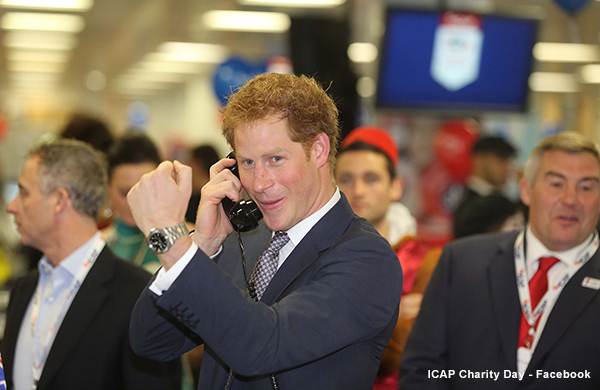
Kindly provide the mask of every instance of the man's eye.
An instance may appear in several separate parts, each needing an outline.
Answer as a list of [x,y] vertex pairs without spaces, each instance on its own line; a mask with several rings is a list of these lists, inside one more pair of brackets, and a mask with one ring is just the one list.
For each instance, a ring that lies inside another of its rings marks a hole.
[[339,184],[344,185],[348,185],[352,183],[352,179],[348,177],[343,177],[339,179]]
[[254,165],[254,161],[252,160],[243,160],[242,164],[246,166],[252,166]]
[[283,158],[280,156],[273,156],[272,159],[272,161],[277,162],[281,161]]

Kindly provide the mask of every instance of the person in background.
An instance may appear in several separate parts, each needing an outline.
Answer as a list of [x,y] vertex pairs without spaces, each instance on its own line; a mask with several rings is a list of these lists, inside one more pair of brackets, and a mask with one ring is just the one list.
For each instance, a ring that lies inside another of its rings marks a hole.
[[402,351],[412,324],[418,312],[423,292],[439,256],[442,250],[430,246],[416,239],[417,222],[406,207],[399,202],[403,188],[401,179],[395,171],[400,157],[395,142],[385,130],[375,127],[364,126],[353,130],[342,143],[335,169],[335,177],[340,190],[345,194],[355,213],[371,222],[378,232],[386,238],[396,253],[403,270],[404,281],[398,321],[393,335],[383,355],[381,365],[374,389],[397,389],[398,379],[398,368]]
[[[230,96],[224,111],[223,134],[236,153],[236,159],[222,159],[211,168],[211,180],[203,187],[195,234],[191,237],[186,233],[184,217],[191,193],[191,169],[178,162],[164,162],[129,191],[128,198],[136,221],[160,256],[163,267],[139,299],[134,310],[131,332],[132,347],[140,354],[158,359],[177,357],[199,343],[205,343],[199,389],[222,389],[231,384],[231,389],[346,389],[367,390],[372,387],[383,351],[395,327],[402,286],[401,267],[394,253],[386,242],[367,221],[355,216],[345,197],[336,187],[333,175],[339,131],[337,109],[334,102],[313,78],[288,74],[267,73],[255,77]],[[223,198],[239,201],[244,189],[255,202],[264,216],[256,229],[236,235],[223,207]],[[246,285],[241,250],[242,242],[248,271]],[[238,162],[239,179],[229,168]]]
[[525,219],[523,207],[519,204],[513,202],[501,195],[496,195],[492,194],[487,196],[475,199],[465,212],[462,218],[463,222],[461,229],[455,233],[455,239],[461,238],[471,235],[498,232],[505,232],[522,229],[525,223]]
[[[95,117],[88,115],[79,113],[73,115],[59,134],[60,138],[80,140],[87,143],[95,149],[106,155],[113,143],[115,138],[105,122]],[[112,211],[107,201],[100,209],[98,219],[98,225],[99,229],[103,229],[112,223]],[[35,262],[41,255],[38,254],[34,259]]]
[[102,155],[83,142],[72,140],[60,140],[33,148],[22,170],[19,180],[19,194],[6,208],[13,215],[23,244],[34,247],[43,253],[37,269],[16,281],[11,293],[1,351],[8,388],[15,390],[68,390],[147,389],[164,390],[180,388],[181,370],[179,361],[161,363],[136,356],[131,349],[128,335],[131,312],[136,299],[150,278],[147,272],[116,257],[106,245],[97,227],[97,213],[105,198],[107,185],[106,167]]
[[467,231],[471,230],[470,219],[472,215],[477,215],[480,211],[476,206],[476,201],[486,196],[491,195],[504,196],[504,189],[512,164],[512,160],[515,156],[516,152],[515,148],[507,141],[504,138],[492,136],[481,137],[473,146],[472,151],[472,158],[473,164],[472,173],[467,180],[463,194],[454,214],[454,223],[453,232],[455,237],[460,237],[465,236]]
[[127,193],[141,178],[145,174],[155,169],[161,161],[158,149],[149,137],[142,133],[135,131],[130,131],[116,140],[108,153],[108,194],[113,214],[113,223],[103,231],[109,246],[116,255],[137,265],[153,274],[161,266],[157,257],[148,250],[144,235],[137,227],[126,199]]
[[219,158],[217,151],[211,145],[199,145],[191,151],[191,155],[188,164],[192,169],[192,194],[185,218],[186,221],[192,224],[195,224],[197,211],[200,201],[202,187],[210,180],[209,171],[211,166],[218,162]]
[[108,152],[114,140],[113,136],[107,125],[99,119],[85,114],[74,114],[69,121],[61,131],[59,135],[63,138],[68,139],[76,139],[87,143],[97,150],[105,154]]
[[[427,389],[529,389],[533,390],[600,389],[600,266],[599,239],[596,225],[600,212],[600,151],[597,145],[578,133],[563,132],[543,140],[533,151],[526,164],[520,186],[521,199],[529,208],[529,223],[522,231],[472,236],[447,244],[425,293],[420,311],[408,340],[400,368],[400,388],[404,390]],[[453,369],[456,375],[448,375]]]

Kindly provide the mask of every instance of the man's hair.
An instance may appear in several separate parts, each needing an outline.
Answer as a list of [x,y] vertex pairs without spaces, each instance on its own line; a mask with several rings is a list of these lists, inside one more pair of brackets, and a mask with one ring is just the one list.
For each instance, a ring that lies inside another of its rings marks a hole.
[[503,159],[509,159],[515,156],[516,150],[511,144],[502,137],[489,136],[487,137],[482,137],[473,145],[472,152],[473,155],[480,154],[491,154]]
[[193,159],[201,164],[205,169],[207,173],[209,171],[210,167],[219,161],[219,156],[216,150],[212,146],[208,145],[200,145],[192,150],[191,155]]
[[339,136],[338,111],[333,101],[315,80],[303,75],[299,76],[286,74],[269,73],[260,75],[249,81],[230,97],[224,111],[222,132],[230,146],[234,149],[234,131],[241,126],[246,126],[270,116],[276,117],[286,121],[289,129],[289,136],[292,141],[301,143],[308,156],[309,149],[313,145],[315,137],[320,133],[324,133],[329,137],[330,149],[328,160],[333,169]]
[[103,152],[107,153],[114,139],[106,124],[102,121],[96,118],[82,114],[75,114],[61,132],[60,136],[67,139],[76,139],[88,143],[94,148]]
[[129,164],[153,163],[156,167],[162,162],[160,155],[156,146],[151,139],[144,134],[136,131],[130,131],[115,141],[108,153],[108,170],[109,178],[112,177],[115,168],[120,165]]
[[545,139],[534,148],[524,167],[524,177],[529,181],[530,185],[533,185],[540,166],[541,160],[544,153],[555,150],[570,154],[591,153],[596,159],[600,166],[600,150],[598,145],[579,133],[568,131],[559,133]]
[[28,155],[39,158],[39,165],[37,176],[40,186],[40,190],[43,195],[48,195],[60,188],[64,188],[68,193],[74,209],[81,214],[89,216],[96,220],[99,210],[105,199],[107,188],[106,162],[101,153],[93,149],[89,144],[75,140],[60,139],[55,141],[37,146]]
[[356,141],[341,149],[338,154],[338,157],[347,152],[360,151],[369,151],[381,155],[385,158],[386,163],[386,167],[392,181],[396,176],[396,171],[393,163],[388,154],[379,148],[370,144],[360,141]]

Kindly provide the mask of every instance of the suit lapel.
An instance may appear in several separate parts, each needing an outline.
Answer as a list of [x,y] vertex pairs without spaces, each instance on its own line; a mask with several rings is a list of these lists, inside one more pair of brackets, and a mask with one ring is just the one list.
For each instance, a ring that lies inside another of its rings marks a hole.
[[600,279],[600,254],[598,250],[595,255],[571,278],[559,296],[543,330],[540,340],[535,350],[528,368],[534,367],[540,360],[554,345],[575,321],[580,314],[597,295],[599,291],[593,289],[582,287],[583,279],[588,276],[596,279]]
[[53,377],[59,370],[63,362],[69,355],[93,320],[108,296],[108,291],[104,285],[114,277],[114,256],[110,250],[105,247],[86,277],[67,312],[53,343],[43,370],[38,387],[42,389],[49,384]]
[[517,368],[516,356],[517,354],[519,327],[521,315],[516,281],[513,251],[513,245],[517,234],[510,236],[500,244],[496,256],[490,261],[489,274],[494,310],[502,344],[510,369],[516,372]]
[[353,217],[353,213],[347,200],[342,192],[341,198],[336,205],[319,220],[294,249],[274,276],[267,288],[261,300],[267,304],[274,304],[283,292],[298,276],[302,271],[319,258],[319,254],[339,240]]

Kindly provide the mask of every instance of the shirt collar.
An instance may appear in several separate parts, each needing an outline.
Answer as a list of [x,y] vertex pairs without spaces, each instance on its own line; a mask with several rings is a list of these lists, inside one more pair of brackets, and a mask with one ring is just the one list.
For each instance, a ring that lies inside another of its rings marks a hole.
[[556,252],[547,249],[537,237],[533,233],[529,224],[526,230],[526,260],[527,264],[537,261],[542,257],[550,256],[558,258],[562,262],[570,266],[572,266],[580,255],[584,252],[591,243],[595,232],[593,232],[580,244],[575,247],[565,251]]
[[67,271],[73,278],[77,273],[85,260],[84,258],[92,246],[96,241],[101,239],[101,234],[98,230],[91,238],[61,261],[56,268],[53,268],[48,258],[44,254],[38,265],[39,273],[45,273],[53,272],[53,270],[60,269]]
[[467,181],[467,184],[470,189],[474,191],[481,196],[486,196],[490,195],[495,191],[495,187],[491,184],[483,179],[477,176],[470,176]]
[[314,213],[308,217],[298,223],[288,230],[287,233],[290,239],[294,246],[297,246],[304,237],[313,227],[327,212],[331,210],[336,203],[340,200],[341,196],[340,192],[338,187],[336,185],[336,189],[330,200],[322,207]]

